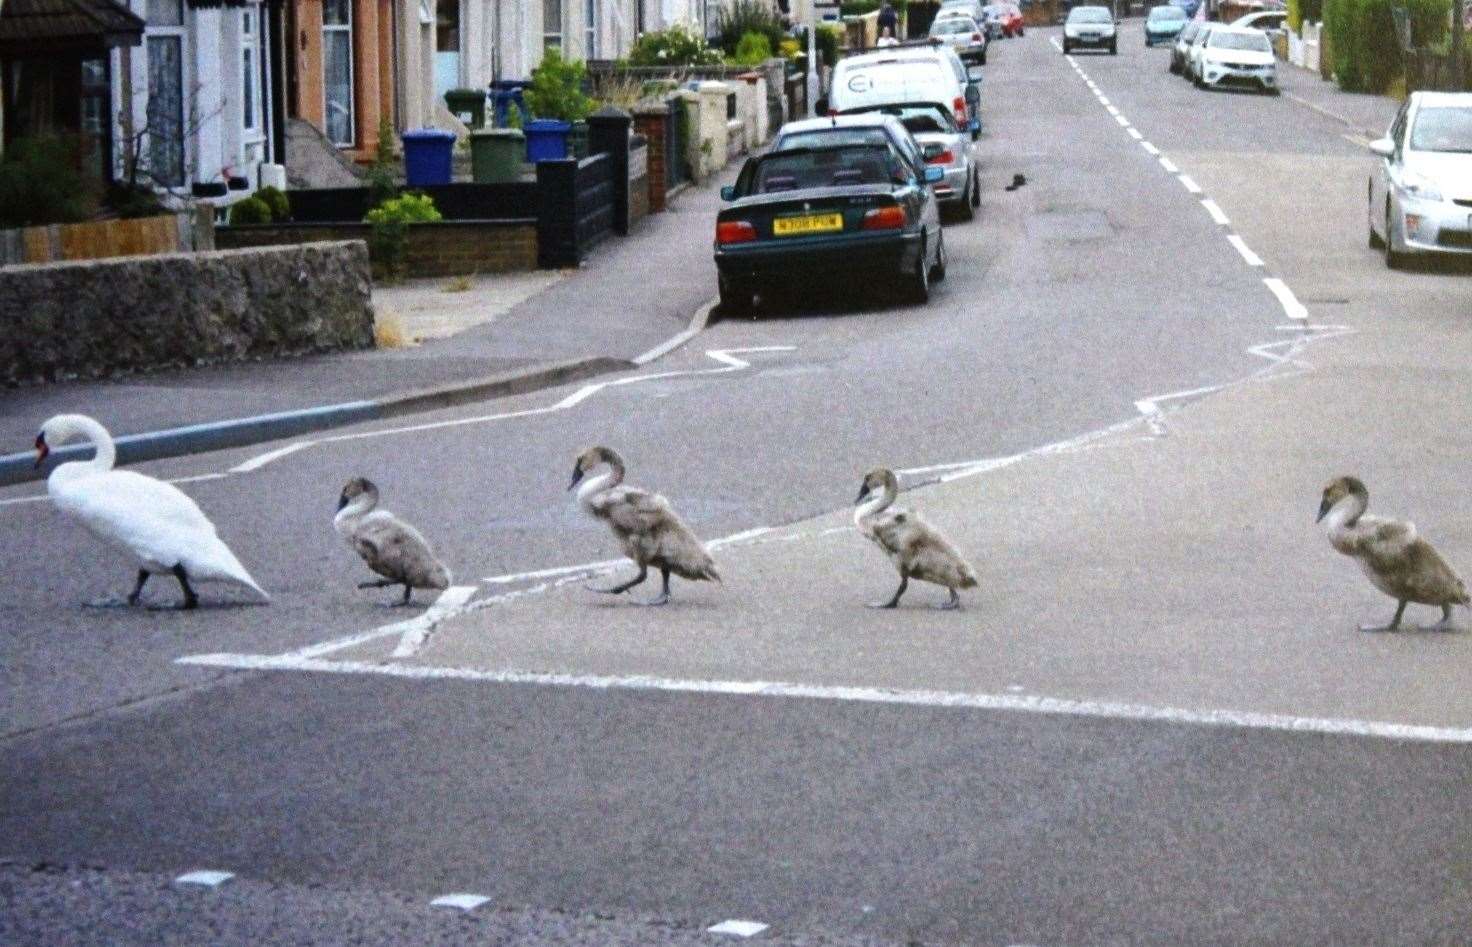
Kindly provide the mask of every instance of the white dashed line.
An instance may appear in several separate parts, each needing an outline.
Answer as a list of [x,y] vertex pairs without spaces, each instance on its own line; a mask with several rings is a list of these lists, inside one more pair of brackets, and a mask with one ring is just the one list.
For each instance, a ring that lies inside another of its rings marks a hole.
[[1160,152],[1158,148],[1148,141],[1142,139],[1141,144],[1142,148],[1147,151],[1147,153],[1153,156],[1159,156]]
[[1103,105],[1109,108],[1114,108],[1108,99],[1108,98],[1103,95],[1102,92],[1096,92],[1099,102]]
[[1178,175],[1178,179],[1183,186],[1192,194],[1201,194],[1202,190],[1198,184],[1190,177],[1183,173]]
[[1226,238],[1238,252],[1249,266],[1260,267],[1265,265],[1263,260],[1252,251],[1241,237],[1235,234],[1231,234]]
[[1168,173],[1173,174],[1179,173],[1179,169],[1170,159],[1163,155],[1160,155],[1158,160],[1161,165]]
[[1108,105],[1106,108],[1110,115],[1118,117],[1120,115],[1120,111],[1118,108],[1111,105]]
[[253,457],[234,467],[230,468],[229,473],[234,474],[251,472],[284,457],[310,446],[310,440],[291,444]]
[[707,928],[707,932],[718,934],[723,934],[746,938],[754,936],[768,929],[769,925],[759,922],[743,920],[728,920]]
[[176,878],[174,884],[199,886],[211,888],[216,888],[235,877],[233,873],[213,870],[200,870],[187,873]]
[[1130,127],[1125,130],[1131,137],[1138,141],[1143,140],[1143,136],[1135,127]]
[[1130,123],[1128,119],[1122,115],[1116,115],[1115,118],[1116,122],[1122,127],[1129,127]]
[[1212,200],[1208,198],[1201,201],[1202,206],[1205,208],[1215,223],[1225,226],[1230,224],[1230,221],[1218,205]]
[[465,893],[458,893],[437,897],[430,902],[431,906],[456,908],[465,912],[469,912],[489,902],[490,898],[481,895]]
[[1264,279],[1264,283],[1279,301],[1289,319],[1301,322],[1308,319],[1308,311],[1282,279],[1273,277]]

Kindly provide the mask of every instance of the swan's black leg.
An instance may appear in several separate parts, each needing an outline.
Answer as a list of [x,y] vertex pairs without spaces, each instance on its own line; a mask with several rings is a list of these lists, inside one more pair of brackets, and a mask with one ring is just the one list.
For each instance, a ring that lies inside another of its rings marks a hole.
[[958,610],[961,606],[960,598],[957,592],[954,588],[948,588],[949,596],[946,602],[936,607],[939,610]]
[[638,573],[633,579],[609,588],[599,588],[592,586],[585,586],[588,590],[608,594],[621,594],[638,585],[646,580],[648,571],[647,566],[641,565]]
[[128,605],[135,606],[138,602],[145,584],[149,578],[150,574],[147,570],[140,569],[137,578],[136,583],[132,591],[127,598]]
[[179,582],[185,596],[181,608],[185,610],[191,610],[198,607],[198,599],[188,580],[187,574],[182,564],[177,564],[173,567],[172,572]]
[[884,608],[889,609],[896,608],[900,599],[907,589],[908,583],[908,575],[902,575],[900,585],[890,600],[886,602],[870,603],[869,607],[876,608]]
[[667,604],[670,600],[670,571],[668,567],[661,567],[662,583],[662,591],[657,597],[641,604],[651,606],[661,606]]
[[403,596],[399,604],[402,606],[407,606],[411,604],[412,586],[405,582]]

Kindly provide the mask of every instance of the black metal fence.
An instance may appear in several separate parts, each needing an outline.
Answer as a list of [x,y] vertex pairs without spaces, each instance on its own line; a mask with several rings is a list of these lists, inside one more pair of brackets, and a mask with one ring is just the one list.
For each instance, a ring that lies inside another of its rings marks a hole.
[[690,180],[691,172],[688,161],[689,121],[689,114],[683,99],[675,95],[668,102],[670,115],[667,127],[665,164],[667,189],[672,189],[676,186]]
[[598,154],[582,160],[543,161],[537,164],[537,185],[542,195],[538,224],[539,265],[543,267],[569,267],[578,265],[594,245],[614,229],[616,199],[614,162],[608,154]]

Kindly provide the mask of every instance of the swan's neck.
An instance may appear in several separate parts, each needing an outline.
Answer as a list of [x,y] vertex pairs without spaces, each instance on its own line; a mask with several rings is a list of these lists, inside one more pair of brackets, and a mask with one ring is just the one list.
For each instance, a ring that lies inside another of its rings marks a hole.
[[854,515],[854,522],[858,524],[876,515],[891,505],[897,497],[897,491],[887,485],[881,492],[871,497],[856,508]]
[[95,456],[91,460],[72,462],[63,466],[83,465],[91,472],[105,472],[114,468],[116,460],[116,449],[113,439],[107,430],[101,424],[90,418],[78,418],[74,423],[74,429],[91,443],[95,449]]
[[377,499],[370,494],[364,493],[355,498],[334,515],[334,526],[339,533],[346,534],[368,513],[376,507]]
[[595,496],[617,485],[622,481],[622,471],[616,468],[588,479],[580,486],[577,492],[577,500],[585,506],[590,505]]
[[1352,494],[1338,501],[1330,510],[1324,521],[1325,528],[1331,536],[1339,535],[1354,529],[1367,507],[1367,498]]

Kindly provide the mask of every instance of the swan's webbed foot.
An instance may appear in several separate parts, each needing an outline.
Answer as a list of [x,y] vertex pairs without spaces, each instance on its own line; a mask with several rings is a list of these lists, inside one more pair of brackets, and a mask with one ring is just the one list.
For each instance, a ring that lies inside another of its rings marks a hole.
[[177,564],[173,567],[172,572],[178,581],[184,594],[184,600],[177,606],[178,610],[193,610],[198,608],[199,602],[197,596],[189,583],[187,574],[182,564]]
[[898,602],[897,598],[886,601],[866,603],[866,607],[873,609],[892,609],[897,608]]
[[670,571],[666,568],[661,568],[662,580],[662,586],[661,593],[653,599],[638,603],[645,606],[653,607],[662,606],[668,604],[670,600]]
[[583,586],[586,590],[603,594],[616,595],[621,594],[644,582],[647,577],[647,567],[641,566],[637,576],[625,582],[611,587],[605,588],[589,585]]
[[1360,626],[1359,630],[1363,632],[1370,633],[1392,632],[1398,630],[1405,610],[1408,603],[1408,600],[1400,600],[1396,611],[1392,619],[1389,624],[1381,626],[1365,625]]
[[107,609],[128,607],[137,604],[131,597],[108,596],[103,598],[85,601],[81,603],[83,608],[98,609]]
[[961,602],[958,593],[954,588],[949,589],[949,596],[947,600],[940,604],[933,606],[936,610],[944,611],[961,610]]
[[902,575],[900,585],[890,600],[883,602],[868,603],[868,607],[879,609],[892,609],[897,608],[900,599],[906,590],[908,585],[908,575]]
[[1445,604],[1442,608],[1443,615],[1441,621],[1424,629],[1425,631],[1442,632],[1458,632],[1462,629],[1454,623],[1452,607]]

